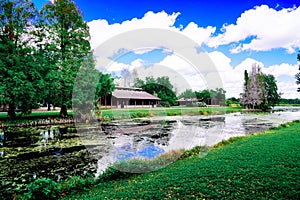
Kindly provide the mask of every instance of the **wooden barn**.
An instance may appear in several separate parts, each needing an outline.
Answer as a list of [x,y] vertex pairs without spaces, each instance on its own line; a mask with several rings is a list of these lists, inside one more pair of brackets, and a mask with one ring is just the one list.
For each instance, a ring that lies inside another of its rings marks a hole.
[[101,106],[107,107],[122,108],[130,108],[149,107],[155,107],[159,104],[160,98],[159,98],[144,91],[143,89],[139,88],[118,87],[115,87],[115,88],[111,95],[106,96],[105,98],[101,98],[100,102]]

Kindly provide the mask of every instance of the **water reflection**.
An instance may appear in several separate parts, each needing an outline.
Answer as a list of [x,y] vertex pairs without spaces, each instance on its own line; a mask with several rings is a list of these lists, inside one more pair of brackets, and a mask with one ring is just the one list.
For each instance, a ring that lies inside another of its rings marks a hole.
[[118,160],[122,160],[121,161],[125,160],[129,160],[133,158],[148,159],[154,159],[156,156],[161,154],[165,152],[162,148],[154,144],[140,144],[139,146],[135,147],[131,144],[126,144],[118,148],[113,152],[113,156]]
[[[276,126],[285,122],[300,119],[300,112],[283,112],[279,112],[260,114],[247,113],[247,114],[236,113],[217,116],[189,116],[155,117],[147,120],[149,121],[144,125],[137,123],[136,124],[132,123],[128,131],[125,125],[114,123],[114,131],[104,130],[110,143],[109,150],[101,156],[98,162],[98,172],[105,169],[105,168],[118,160],[129,160],[135,158],[145,158],[152,159],[163,153],[167,153],[173,150],[186,149],[190,149],[196,146],[212,146],[223,140],[238,136],[242,136],[251,133],[260,132],[268,129],[272,126]],[[144,154],[149,156],[141,156],[140,149],[143,149]]]
[[40,144],[41,146],[45,146],[47,145],[49,140],[53,141],[56,142],[54,141],[58,141],[60,140],[62,135],[61,134],[59,130],[51,130],[51,128],[46,129],[48,130],[42,130],[44,131],[40,132],[40,139],[39,137]]

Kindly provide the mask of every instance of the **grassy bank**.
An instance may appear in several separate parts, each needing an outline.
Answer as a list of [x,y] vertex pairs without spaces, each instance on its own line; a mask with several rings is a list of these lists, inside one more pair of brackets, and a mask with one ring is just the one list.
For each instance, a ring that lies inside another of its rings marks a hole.
[[[105,108],[101,109],[103,121],[109,121],[115,119],[138,118],[142,117],[165,116],[188,115],[203,115],[218,114],[222,114],[234,112],[241,112],[243,108],[239,107],[172,107],[168,108],[142,108],[120,109],[107,109]],[[29,120],[33,120],[33,121],[45,119],[54,118],[58,120],[60,119],[59,115],[59,111],[41,111],[37,112],[33,112],[27,116],[23,116],[14,120],[7,120],[7,113],[0,113],[0,120],[5,122],[7,124],[16,124],[25,123]],[[73,114],[72,111],[67,111],[71,118]]]
[[279,106],[293,107],[300,107],[300,104],[279,104]]
[[167,116],[188,115],[201,115],[218,114],[222,114],[242,111],[242,107],[171,107],[169,108],[153,108],[121,109],[103,109],[102,112],[102,117],[105,118],[111,119],[122,118],[133,118],[142,117],[163,116]]
[[223,198],[234,199],[300,199],[300,177],[299,173],[300,159],[300,123],[289,123],[278,128],[275,128],[264,133],[251,136],[235,138],[220,143],[203,158],[199,155],[195,155],[179,160],[160,170],[153,172],[121,178],[116,177],[107,181],[102,181],[85,193],[74,193],[64,199],[184,199],[193,199],[197,198],[206,199],[219,199]]

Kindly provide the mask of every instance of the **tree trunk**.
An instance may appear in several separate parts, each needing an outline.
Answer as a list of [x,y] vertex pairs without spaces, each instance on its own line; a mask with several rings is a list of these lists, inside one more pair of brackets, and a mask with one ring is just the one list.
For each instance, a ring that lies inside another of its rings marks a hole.
[[67,106],[66,105],[62,105],[61,108],[60,113],[60,117],[66,117],[67,115]]
[[16,116],[14,103],[10,103],[9,106],[8,115],[9,119],[14,119]]

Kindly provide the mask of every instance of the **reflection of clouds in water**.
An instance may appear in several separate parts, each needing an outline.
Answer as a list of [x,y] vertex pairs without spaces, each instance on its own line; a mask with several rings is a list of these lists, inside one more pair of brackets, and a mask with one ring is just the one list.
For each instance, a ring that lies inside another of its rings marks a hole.
[[116,149],[115,148],[115,152],[114,157],[118,160],[129,160],[134,158],[145,159],[153,159],[157,156],[165,152],[164,151],[161,147],[160,147],[153,144],[140,144],[137,148],[132,146],[132,144],[126,144],[122,146]]
[[[165,152],[167,153],[173,150],[186,149],[190,149],[196,146],[212,146],[223,140],[226,140],[232,137],[241,136],[251,133],[266,130],[271,126],[276,126],[283,123],[297,119],[300,119],[300,112],[275,112],[277,113],[261,114],[255,114],[251,113],[245,114],[235,113],[218,116],[184,116],[156,117],[149,119],[154,126],[156,121],[165,122],[172,122],[159,130],[151,126],[151,129],[137,133],[115,135],[111,140],[114,143],[111,150],[98,162],[100,169],[104,170],[111,164],[118,160],[125,160],[135,158],[147,158],[152,159]],[[161,123],[156,126],[162,127]],[[167,142],[162,143],[162,140]]]

